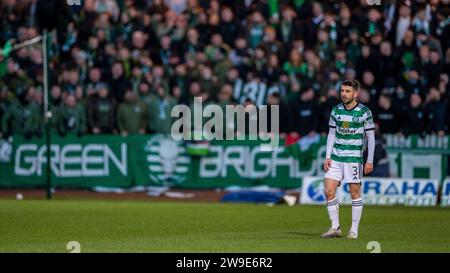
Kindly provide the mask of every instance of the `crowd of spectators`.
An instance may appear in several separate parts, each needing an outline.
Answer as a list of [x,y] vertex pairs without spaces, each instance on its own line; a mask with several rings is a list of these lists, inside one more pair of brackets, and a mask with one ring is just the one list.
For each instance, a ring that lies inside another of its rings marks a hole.
[[[60,134],[123,134],[169,133],[173,119],[169,114],[176,103],[190,105],[195,97],[201,97],[205,103],[228,104],[258,104],[252,97],[236,91],[247,83],[259,83],[274,91],[265,93],[264,104],[281,105],[280,131],[285,134],[304,135],[327,134],[330,109],[339,102],[339,86],[343,79],[357,79],[361,82],[360,101],[371,109],[381,134],[449,134],[450,114],[449,95],[450,47],[450,0],[381,1],[381,5],[368,5],[370,1],[250,0],[223,1],[213,0],[84,0],[80,5],[46,6],[35,0],[0,0],[0,49],[8,43],[19,43],[40,35],[44,26],[55,21],[55,28],[50,33],[49,52],[50,106],[53,111],[52,128]],[[29,137],[43,135],[43,53],[41,45],[37,44],[7,53],[0,50],[0,134],[4,137],[17,133]],[[58,13],[48,17],[53,7]]]

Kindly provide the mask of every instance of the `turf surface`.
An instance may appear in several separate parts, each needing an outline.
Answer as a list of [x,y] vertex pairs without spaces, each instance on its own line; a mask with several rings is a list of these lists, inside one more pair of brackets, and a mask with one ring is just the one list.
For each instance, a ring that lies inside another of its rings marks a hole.
[[[450,252],[450,208],[365,207],[360,228],[360,240],[351,240],[343,238],[331,239],[320,239],[319,234],[325,231],[329,224],[325,208],[320,206],[298,206],[290,207],[283,205],[269,207],[265,205],[239,204],[121,201],[27,200],[18,201],[2,199],[0,203],[0,252],[69,252],[66,248],[68,241],[78,241],[81,245],[81,252],[371,252],[366,248],[369,241],[378,241],[381,246],[381,252]],[[351,218],[351,208],[343,206],[340,210],[340,217],[344,234],[349,229]]]

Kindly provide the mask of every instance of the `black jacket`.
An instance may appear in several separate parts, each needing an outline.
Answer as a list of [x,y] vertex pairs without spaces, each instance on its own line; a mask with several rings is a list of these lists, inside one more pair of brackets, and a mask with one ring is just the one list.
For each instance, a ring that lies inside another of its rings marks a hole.
[[374,108],[374,119],[379,123],[380,131],[383,134],[394,134],[399,132],[400,131],[398,119],[399,115],[400,115],[396,108],[395,108],[392,104],[390,108],[385,110],[378,106]]
[[130,85],[129,81],[127,80],[125,76],[123,76],[116,79],[111,79],[109,86],[111,87],[111,93],[113,97],[119,103],[123,102],[124,98],[124,93],[125,95],[126,90]]
[[[282,101],[281,101],[279,105],[279,118],[278,122],[279,126],[279,132],[282,133],[290,133],[293,129],[292,119],[292,115],[291,110],[288,104]],[[267,117],[268,125],[267,131],[271,131],[271,114],[269,106],[268,107],[268,113]]]
[[241,32],[242,31],[239,27],[239,26],[240,25],[233,21],[229,22],[225,22],[221,21],[219,27],[219,32],[223,38],[223,41],[231,47],[233,47],[235,41],[237,37]]
[[428,104],[425,106],[426,112],[428,119],[427,132],[432,133],[436,133],[441,130],[445,130],[445,118],[447,110],[447,106],[445,101],[441,100],[437,102],[432,102]]
[[331,112],[333,107],[340,103],[338,98],[329,97],[325,102],[324,102],[319,105],[319,111],[318,115],[319,115],[318,127],[318,131],[321,133],[327,133],[329,128],[329,121]]
[[407,109],[406,114],[407,118],[407,122],[405,124],[404,122],[405,133],[409,135],[410,134],[424,135],[426,133],[427,121],[427,112],[425,108],[422,106],[418,106],[420,107],[413,108],[411,107]]
[[318,125],[318,106],[314,100],[304,102],[299,99],[292,103],[290,108],[293,116],[293,131],[297,132],[302,136],[306,135],[312,131],[317,131]]

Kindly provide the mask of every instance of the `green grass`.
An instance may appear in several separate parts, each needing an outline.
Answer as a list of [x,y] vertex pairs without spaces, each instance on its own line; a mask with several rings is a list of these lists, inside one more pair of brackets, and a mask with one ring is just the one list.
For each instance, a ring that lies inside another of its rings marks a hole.
[[[289,207],[285,205],[270,207],[264,205],[242,204],[220,204],[122,201],[26,200],[21,201],[0,199],[0,252],[68,252],[65,247],[69,241],[78,241],[81,245],[81,252],[371,252],[366,249],[368,241],[378,241],[381,245],[381,252],[450,252],[450,209],[438,208],[376,207],[365,206],[359,240],[337,239],[320,239],[319,234],[326,230],[329,224],[325,208],[320,206],[299,206]],[[343,231],[347,232],[351,219],[351,207],[341,207],[340,216]]]

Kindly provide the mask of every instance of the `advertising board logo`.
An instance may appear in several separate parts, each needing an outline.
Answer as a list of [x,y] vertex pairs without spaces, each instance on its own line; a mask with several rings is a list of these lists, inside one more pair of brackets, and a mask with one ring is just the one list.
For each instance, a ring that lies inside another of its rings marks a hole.
[[190,159],[186,152],[186,149],[182,146],[182,142],[174,140],[163,135],[158,135],[153,137],[147,141],[144,147],[144,151],[147,153],[146,158],[148,164],[149,178],[155,183],[166,186],[172,186],[181,184],[186,181],[189,169]]
[[12,149],[12,145],[8,141],[0,140],[0,163],[2,162],[6,162],[6,163],[11,161]]
[[310,198],[314,201],[319,202],[324,202],[326,199],[324,191],[324,183],[323,179],[319,179],[310,183],[309,187],[308,185],[307,193],[309,197]]

